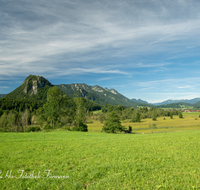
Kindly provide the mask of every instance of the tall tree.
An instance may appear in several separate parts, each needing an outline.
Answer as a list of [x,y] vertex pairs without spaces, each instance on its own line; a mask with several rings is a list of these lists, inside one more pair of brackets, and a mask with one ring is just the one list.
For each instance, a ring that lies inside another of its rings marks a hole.
[[81,131],[88,131],[87,126],[88,125],[84,124],[86,121],[87,116],[87,112],[85,108],[84,109],[84,105],[83,98],[75,98],[74,100],[76,104],[76,110],[75,121],[75,125],[74,130]]
[[120,120],[118,116],[115,112],[111,112],[108,117],[102,129],[102,131],[104,131],[108,133],[113,133],[125,131],[125,127],[122,126]]
[[44,106],[45,113],[47,117],[48,119],[49,117],[50,122],[52,127],[54,128],[55,124],[55,122],[58,118],[61,111],[61,107],[63,99],[63,97],[64,93],[57,87],[55,86],[53,87],[52,87],[48,90],[47,95],[47,101],[45,105]]

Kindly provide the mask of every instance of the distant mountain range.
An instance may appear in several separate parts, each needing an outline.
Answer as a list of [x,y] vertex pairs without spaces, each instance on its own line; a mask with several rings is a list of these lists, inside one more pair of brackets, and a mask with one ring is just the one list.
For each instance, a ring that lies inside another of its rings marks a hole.
[[195,98],[190,100],[186,99],[174,100],[169,100],[171,99],[158,103],[152,103],[152,104],[157,106],[160,105],[170,104],[175,103],[180,103],[178,102],[184,103],[182,102],[190,104],[194,104],[200,101],[200,98]]
[[92,86],[85,84],[75,83],[77,84],[67,84],[55,85],[51,84],[48,80],[41,76],[29,75],[20,86],[10,93],[6,95],[4,94],[0,94],[0,98],[11,98],[20,100],[23,99],[46,100],[47,94],[48,89],[54,86],[56,86],[62,90],[66,94],[72,98],[79,97],[83,97],[96,103],[100,105],[110,104],[115,105],[123,105],[127,107],[132,107],[136,108],[138,106],[159,107],[163,107],[170,108],[176,107],[180,108],[184,106],[200,107],[200,98],[195,98],[190,100],[186,99],[176,100],[169,100],[158,103],[153,103],[151,104],[146,101],[139,99],[130,99],[124,96],[112,88],[113,89],[104,88],[98,85]]
[[146,101],[139,99],[138,100],[133,98],[132,100],[131,98],[132,101],[140,103],[149,104],[151,104]]
[[2,98],[6,96],[6,94],[0,94],[0,98]]

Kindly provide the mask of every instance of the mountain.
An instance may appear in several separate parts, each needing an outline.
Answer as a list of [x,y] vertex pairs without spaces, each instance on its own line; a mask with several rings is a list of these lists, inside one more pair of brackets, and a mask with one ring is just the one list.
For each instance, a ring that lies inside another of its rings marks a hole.
[[41,76],[30,75],[24,80],[23,84],[10,93],[5,96],[5,98],[10,98],[18,100],[28,99],[37,100],[46,100],[47,94],[48,89],[52,87],[52,86],[56,86],[60,89],[66,94],[72,98],[81,97],[83,97],[96,103],[100,105],[110,104],[115,105],[122,105],[128,107],[132,107],[136,108],[138,106],[153,106],[140,99],[135,101],[129,99],[118,92],[114,89],[103,88],[103,87],[97,85],[93,86],[90,86],[83,83],[84,84],[70,84],[52,85],[48,80]]
[[127,107],[133,106],[131,107],[137,107],[140,103],[132,101],[118,92],[114,89],[103,88],[97,85],[94,86],[90,86],[83,83],[84,84],[67,84],[55,85],[58,87],[64,92],[71,97],[84,97],[90,100],[92,100],[101,105],[109,104],[116,105],[123,105]]
[[47,96],[47,92],[49,88],[53,86],[48,80],[41,76],[30,75],[24,80],[23,84],[10,93],[5,96],[5,98],[11,98],[19,100],[24,99],[30,99],[41,100],[45,100]]
[[155,106],[158,108],[166,108],[177,109],[181,108],[179,109],[193,109],[194,108],[194,104],[190,104],[185,102],[178,102],[178,103],[164,104]]
[[200,101],[200,98],[196,98],[189,100],[187,99],[173,100],[170,99],[159,103],[152,103],[152,104],[157,106],[162,105],[176,103],[182,102],[190,104],[194,104],[199,101]]
[[0,99],[6,96],[6,94],[0,94]]
[[130,99],[133,101],[139,103],[150,104],[148,102],[143,100],[139,99],[138,100],[133,98],[134,99]]

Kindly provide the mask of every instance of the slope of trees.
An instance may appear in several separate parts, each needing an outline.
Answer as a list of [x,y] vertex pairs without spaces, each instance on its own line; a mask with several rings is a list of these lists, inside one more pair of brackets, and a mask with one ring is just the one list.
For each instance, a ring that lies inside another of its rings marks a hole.
[[[19,100],[7,98],[0,99],[0,131],[9,132],[24,132],[29,130],[29,125],[39,125],[43,129],[47,129],[45,130],[57,128],[65,126],[72,130],[87,131],[86,119],[87,114],[91,111],[96,110],[100,110],[101,106],[85,98],[76,98],[72,99],[60,90],[58,87],[55,86],[48,89],[46,101],[33,100],[29,99]],[[34,129],[32,126],[32,132]]]

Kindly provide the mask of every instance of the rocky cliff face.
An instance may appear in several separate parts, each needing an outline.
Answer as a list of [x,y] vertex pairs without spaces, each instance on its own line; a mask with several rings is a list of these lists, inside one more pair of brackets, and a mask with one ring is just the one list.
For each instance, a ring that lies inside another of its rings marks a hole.
[[18,100],[26,98],[27,99],[45,100],[46,98],[48,89],[52,87],[53,85],[47,80],[43,77],[41,76],[29,75],[24,81],[22,85],[21,85],[13,91],[5,96],[5,98],[9,98],[18,99]]
[[37,94],[38,90],[39,89],[45,87],[46,85],[51,86],[53,85],[47,80],[41,76],[30,75],[30,76],[26,78],[23,84],[25,85],[23,86],[25,86],[23,91],[27,94],[33,95],[31,94]]

